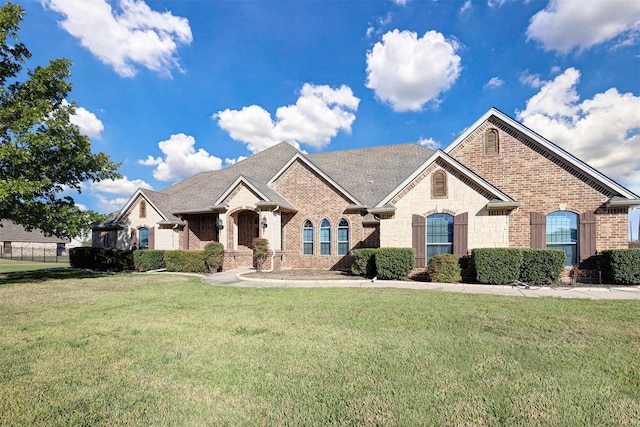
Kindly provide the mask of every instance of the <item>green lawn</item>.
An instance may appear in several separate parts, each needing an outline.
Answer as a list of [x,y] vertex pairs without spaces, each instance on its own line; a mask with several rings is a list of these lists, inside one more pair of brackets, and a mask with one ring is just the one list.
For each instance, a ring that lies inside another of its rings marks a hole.
[[393,289],[263,289],[218,287],[201,284],[197,278],[166,275],[96,275],[74,272],[0,274],[0,424],[5,425],[415,425],[562,425],[573,426],[640,425],[640,302],[506,297]]
[[0,274],[4,273],[28,271],[44,269],[61,268],[69,267],[69,263],[67,261],[66,263],[44,262],[20,261],[16,260],[4,259],[0,258]]

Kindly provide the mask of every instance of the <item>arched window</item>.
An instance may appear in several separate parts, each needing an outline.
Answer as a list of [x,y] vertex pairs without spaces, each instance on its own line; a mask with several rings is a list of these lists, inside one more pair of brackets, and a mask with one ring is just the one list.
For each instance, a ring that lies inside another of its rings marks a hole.
[[565,266],[571,266],[577,264],[578,227],[578,215],[572,212],[566,211],[558,211],[546,215],[546,245],[548,249],[556,249],[563,250],[566,255]]
[[349,248],[349,225],[346,219],[342,218],[338,224],[338,233],[337,237],[338,247],[338,255],[347,255]]
[[432,185],[431,190],[432,194],[432,198],[447,198],[447,182],[446,175],[444,171],[439,170],[432,174]]
[[308,255],[313,255],[314,237],[314,229],[313,225],[310,220],[306,220],[303,226],[303,254]]
[[102,239],[103,247],[107,248],[111,247],[111,237],[110,233],[108,233],[104,235]]
[[144,250],[149,248],[149,231],[147,227],[141,227],[138,231],[138,249]]
[[320,255],[330,255],[331,251],[331,234],[330,223],[326,218],[321,222],[320,231]]
[[141,200],[139,206],[139,217],[142,218],[146,218],[147,212],[147,204],[145,200]]
[[428,262],[432,256],[440,254],[449,254],[453,253],[453,225],[454,219],[452,215],[441,213],[440,213],[427,216],[427,257],[426,261]]
[[485,139],[484,150],[486,156],[495,156],[499,154],[499,142],[498,133],[497,129],[488,129],[485,135]]

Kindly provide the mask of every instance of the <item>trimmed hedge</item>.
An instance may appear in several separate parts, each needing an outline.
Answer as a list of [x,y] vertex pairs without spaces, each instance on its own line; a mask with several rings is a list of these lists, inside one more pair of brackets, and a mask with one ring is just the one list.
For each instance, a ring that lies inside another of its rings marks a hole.
[[371,278],[376,277],[375,254],[377,250],[376,248],[362,248],[360,249],[355,249],[351,251],[352,259],[351,271],[354,274]]
[[200,272],[204,273],[209,272],[209,269],[205,262],[204,254],[204,250],[173,250],[171,251],[165,251],[164,255],[165,263],[167,270],[173,272]]
[[375,267],[377,272],[376,274],[379,279],[388,280],[400,279],[408,276],[414,268],[415,262],[415,250],[412,248],[379,248],[375,253]]
[[429,275],[429,279],[433,282],[444,283],[454,283],[462,280],[461,273],[461,269],[458,257],[452,254],[440,254],[432,257],[429,261],[427,267],[427,274]]
[[519,279],[523,257],[522,250],[510,248],[479,248],[477,249],[472,249],[472,258],[476,273],[477,280],[482,283],[497,284],[504,284],[511,283]]
[[224,258],[224,247],[222,243],[218,242],[212,242],[205,245],[204,252],[204,259],[211,273],[214,273],[219,271],[223,264]]
[[549,249],[522,249],[522,264],[520,270],[519,280],[529,284],[548,284],[556,282],[560,279],[565,263],[566,255],[563,250]]
[[601,252],[599,258],[605,280],[617,284],[623,284],[627,285],[634,284],[640,284],[640,249],[620,249],[618,250],[606,250]]
[[137,250],[133,252],[133,256],[134,266],[137,271],[143,271],[156,270],[160,269],[165,268],[164,254],[165,250]]
[[269,248],[268,240],[264,238],[254,238],[252,241],[253,257],[256,267],[256,271],[262,271],[262,267],[268,256]]
[[70,266],[76,268],[83,268],[96,270],[115,271],[119,271],[134,270],[133,251],[129,250],[121,250],[114,248],[77,247],[70,250],[69,254]]

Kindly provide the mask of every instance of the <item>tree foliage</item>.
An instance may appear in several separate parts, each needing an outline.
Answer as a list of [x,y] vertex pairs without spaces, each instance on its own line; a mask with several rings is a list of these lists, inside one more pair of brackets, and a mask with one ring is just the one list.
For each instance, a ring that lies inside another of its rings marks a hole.
[[47,234],[62,237],[72,237],[79,234],[102,217],[93,211],[82,212],[70,196],[62,195],[64,191],[75,190],[80,191],[82,182],[117,178],[116,166],[105,153],[92,153],[90,140],[69,119],[75,113],[76,102],[67,102],[66,98],[72,87],[69,81],[71,62],[65,59],[50,60],[48,66],[38,66],[33,69],[23,70],[24,63],[32,56],[26,46],[18,41],[19,25],[24,16],[24,10],[18,5],[7,3],[0,7],[0,219],[11,219],[28,229],[39,228]]

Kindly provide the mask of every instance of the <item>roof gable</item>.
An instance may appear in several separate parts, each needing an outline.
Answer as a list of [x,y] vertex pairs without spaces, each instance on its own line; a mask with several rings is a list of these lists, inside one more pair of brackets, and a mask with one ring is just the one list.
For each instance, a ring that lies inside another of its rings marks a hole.
[[448,154],[461,144],[484,123],[488,121],[502,130],[516,137],[520,135],[524,136],[536,151],[540,150],[549,153],[565,165],[564,169],[568,172],[584,180],[589,179],[606,189],[613,194],[629,199],[634,200],[638,199],[637,195],[558,146],[512,118],[497,109],[492,107],[462,133],[450,144],[443,151]]
[[438,161],[444,162],[447,165],[452,168],[464,177],[471,183],[476,185],[490,195],[496,200],[503,202],[516,202],[508,196],[457,161],[442,150],[439,150],[435,152],[424,162],[417,168],[403,181],[391,191],[375,206],[380,208],[391,202],[398,194],[415,180],[430,166]]

